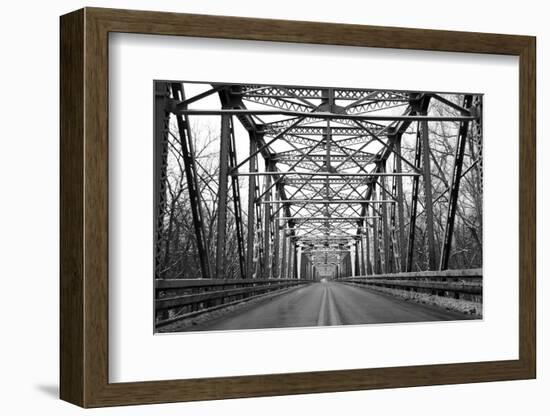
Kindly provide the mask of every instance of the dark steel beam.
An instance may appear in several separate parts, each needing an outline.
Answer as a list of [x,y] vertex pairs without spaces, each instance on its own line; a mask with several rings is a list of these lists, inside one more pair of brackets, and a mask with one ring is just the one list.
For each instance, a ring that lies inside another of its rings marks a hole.
[[437,100],[450,107],[460,112],[461,114],[466,116],[471,115],[470,110],[468,107],[461,106],[454,103],[454,102],[450,101],[447,99],[438,94],[429,94],[430,97]]
[[[318,178],[309,178],[305,179],[295,178],[284,178],[282,181],[283,185],[295,187],[305,184],[314,186],[315,185],[322,185],[325,183],[324,179]],[[360,186],[366,186],[368,183],[368,178],[352,178],[344,179],[346,178],[331,178],[331,185],[342,185],[354,184]]]
[[[248,217],[247,222],[247,249],[246,272],[247,279],[252,279],[255,271],[254,264],[254,252],[255,230],[255,206],[254,202],[255,198],[256,177],[251,175],[248,181],[248,209],[247,213]],[[250,139],[249,154],[254,154],[256,150],[257,146],[254,132],[249,132]],[[258,168],[257,161],[257,156],[249,158],[249,170],[254,173]]]
[[360,232],[362,231],[358,229],[360,238],[359,243],[359,247],[360,267],[359,273],[360,275],[364,275],[366,274],[365,255],[365,250],[364,233]]
[[315,108],[313,106],[281,98],[276,98],[272,96],[259,96],[243,95],[242,98],[244,101],[248,101],[256,103],[262,105],[281,109],[291,111],[295,111],[308,112],[313,110]]
[[[280,163],[289,164],[297,161],[299,162],[303,160],[299,155],[289,154],[275,154],[272,159],[273,160]],[[361,154],[354,156],[353,161],[360,164],[364,165],[372,162],[373,154]],[[332,162],[338,162],[342,161],[346,159],[348,155],[344,154],[332,154],[330,158]],[[311,161],[325,161],[326,158],[325,155],[310,155],[306,158]]]
[[204,92],[179,102],[174,103],[177,112],[178,111],[179,111],[187,109],[188,105],[192,103],[200,100],[206,97],[216,93],[220,91],[222,89],[226,87],[222,85],[219,86],[215,87]]
[[[233,87],[233,86],[242,88],[241,93],[248,95],[271,96],[281,98],[322,99],[323,93],[328,88],[324,87],[295,85],[269,85],[226,83],[222,84],[218,83],[212,83],[212,86],[220,85]],[[357,99],[361,102],[365,100],[400,99],[406,100],[408,96],[408,92],[399,90],[391,91],[380,89],[348,88],[331,88],[334,92],[334,99],[355,101],[351,104],[358,104]]]
[[[272,263],[273,277],[275,278],[279,278],[280,270],[280,236],[281,232],[280,227],[279,214],[277,214],[274,219],[273,230],[273,265]],[[274,207],[274,210],[278,210],[279,207],[277,203]]]
[[[446,224],[443,241],[443,245],[440,259],[439,270],[447,270],[451,253],[452,242],[454,226],[460,187],[466,142],[468,137],[469,122],[461,122],[459,129],[455,157],[449,193],[449,199]],[[472,104],[473,95],[466,95],[464,98],[464,107],[469,108]]]
[[[394,180],[396,181],[397,193],[397,206],[398,220],[399,222],[398,227],[399,249],[401,265],[401,271],[406,271],[406,253],[405,234],[404,201],[405,200],[403,188],[403,177],[396,177]],[[401,150],[402,134],[398,134],[394,136],[395,144],[394,149],[396,156],[394,159],[394,167],[395,173],[402,173],[401,154]]]
[[[365,246],[366,250],[365,254],[366,260],[366,264],[367,268],[366,273],[367,275],[372,274],[374,273],[372,264],[371,260],[370,233],[369,227],[365,227],[365,241],[366,245]],[[365,224],[366,226],[366,221]]]
[[423,174],[424,194],[426,218],[426,231],[428,243],[428,270],[436,270],[436,251],[434,231],[433,209],[432,192],[432,185],[431,170],[429,146],[429,136],[428,123],[422,120],[421,125],[422,151],[423,165]]
[[373,216],[359,217],[361,216],[353,217],[313,217],[315,216],[309,217],[297,217],[291,216],[293,217],[280,217],[280,220],[287,221],[293,221],[297,222],[302,221],[323,221],[321,222],[330,221],[348,221],[353,223],[362,221],[365,219],[370,219],[381,218],[378,216]]
[[419,176],[419,173],[403,173],[379,172],[357,173],[343,173],[321,172],[299,172],[295,171],[281,172],[243,172],[233,171],[230,175],[245,176],[288,176],[292,175],[301,176],[316,177],[320,176],[339,177],[369,177],[392,176]]
[[[404,201],[397,199],[397,203],[390,206],[390,258],[392,262],[393,271],[398,272],[402,271],[401,266],[401,257],[400,250],[398,246],[396,237],[397,227],[397,221],[396,217],[397,211],[396,205]],[[392,182],[391,195],[397,195],[397,177],[392,178]],[[395,165],[394,168],[395,171]]]
[[[378,274],[382,273],[382,267],[380,251],[380,232],[379,221],[373,221],[373,254],[374,270],[374,274]],[[373,183],[372,188],[372,194],[375,198],[377,196],[376,183]],[[371,204],[374,213],[375,211],[375,207]]]
[[[296,126],[289,131],[289,135],[290,134],[301,136],[317,136],[317,137],[326,135],[328,129],[324,126]],[[331,131],[333,136],[354,136],[369,137],[362,128],[354,127],[342,127],[332,126]],[[265,134],[266,133],[278,131],[278,129],[264,129]]]
[[216,258],[216,278],[220,279],[225,276],[225,251],[226,235],[227,205],[229,161],[230,133],[230,115],[222,115],[221,120],[220,147],[219,160],[218,200],[217,225]]
[[[264,192],[264,201],[260,202],[264,204],[263,211],[263,230],[264,234],[263,237],[264,251],[263,278],[270,278],[271,276],[272,255],[271,242],[271,192]],[[271,176],[264,176],[264,189],[270,188]],[[268,160],[265,167],[268,171],[272,169],[272,164]]]
[[287,277],[286,270],[287,272],[288,254],[287,246],[288,244],[288,238],[287,233],[283,231],[282,234],[282,251],[281,262],[281,266],[280,270],[281,278],[285,278]]
[[395,203],[395,200],[362,200],[358,199],[342,200],[336,200],[338,199],[330,200],[316,199],[306,200],[290,199],[288,200],[279,200],[259,201],[258,204],[274,204],[278,203],[295,205],[302,204],[371,204],[378,203],[382,204]]
[[[239,182],[237,176],[231,176],[234,208],[235,225],[236,229],[238,254],[240,275],[242,279],[246,279],[246,268],[244,248],[244,233],[242,219],[242,213]],[[233,120],[230,120],[230,135],[229,160],[229,167],[232,168],[236,166],[237,162],[235,138]]]
[[195,115],[208,115],[212,116],[225,114],[234,115],[279,115],[305,117],[320,119],[364,120],[389,121],[457,121],[455,122],[474,120],[476,116],[444,116],[422,115],[363,115],[337,114],[329,112],[307,112],[297,111],[275,110],[226,109],[194,109],[178,110],[174,108],[174,112],[178,114]]
[[[154,142],[155,150],[154,155],[155,159],[154,186],[154,201],[156,220],[156,231],[154,235],[155,257],[155,278],[161,278],[165,277],[162,256],[163,251],[161,245],[164,238],[164,221],[166,206],[166,175],[168,148],[169,113],[166,109],[166,104],[169,97],[169,89],[167,83],[159,82],[155,82],[155,108],[154,129],[155,133]],[[165,254],[168,250],[169,242],[166,238]]]
[[[185,174],[187,181],[190,204],[195,232],[196,242],[201,268],[201,273],[203,278],[211,278],[212,275],[208,251],[206,247],[206,242],[200,198],[200,192],[194,158],[193,141],[188,117],[177,114],[176,118],[184,163]],[[183,84],[179,83],[171,83],[172,97],[184,102],[185,98]]]
[[[284,130],[291,134],[295,134],[304,133],[299,137],[302,137],[313,134],[311,129],[325,128],[322,126],[314,126],[310,125],[319,121],[318,119],[305,117],[299,125],[290,126],[293,122],[298,119],[297,116],[260,125],[261,131],[265,132],[265,134],[271,136]],[[369,128],[370,132],[381,135],[383,135],[383,131],[386,127],[384,125],[367,121],[363,121],[359,131],[361,133],[352,135],[362,137],[371,135],[365,130],[365,127]],[[351,120],[337,119],[333,119],[334,123],[343,124],[347,126],[342,126],[335,124],[335,128],[352,129],[356,129],[358,128],[355,122]],[[342,130],[342,135],[345,135],[346,130]],[[355,130],[351,130],[350,133],[355,133]],[[286,130],[289,126],[291,129]]]
[[[407,252],[406,272],[412,272],[414,257],[414,249],[416,225],[419,188],[419,176],[413,178],[411,197],[411,208],[409,224],[409,232]],[[422,142],[419,129],[417,131],[415,151],[415,158],[414,163],[417,168],[421,168],[422,152]]]
[[[383,240],[384,266],[384,273],[393,272],[391,257],[390,248],[390,231],[388,215],[387,206],[386,204],[382,204],[379,208],[382,214],[381,217],[382,224],[381,224]],[[381,177],[379,180],[380,184],[380,198],[383,199],[390,197],[386,189],[385,177]],[[384,173],[386,169],[386,164],[384,160],[384,162],[380,162],[380,166],[379,170]]]

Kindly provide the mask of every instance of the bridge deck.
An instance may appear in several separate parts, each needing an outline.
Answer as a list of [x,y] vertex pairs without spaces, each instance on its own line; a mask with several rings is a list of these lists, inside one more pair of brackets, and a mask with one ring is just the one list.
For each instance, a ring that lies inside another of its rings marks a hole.
[[301,287],[276,297],[237,310],[212,321],[191,327],[193,331],[202,331],[246,329],[323,326],[326,325],[343,325],[387,323],[419,322],[469,319],[466,315],[431,306],[423,305],[398,299],[384,294],[338,282],[320,282]]

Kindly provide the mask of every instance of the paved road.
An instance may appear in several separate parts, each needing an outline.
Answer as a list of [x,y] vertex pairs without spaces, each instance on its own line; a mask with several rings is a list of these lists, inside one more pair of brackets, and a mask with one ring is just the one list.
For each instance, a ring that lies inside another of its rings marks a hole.
[[439,308],[408,302],[362,288],[335,282],[319,282],[295,289],[287,293],[233,312],[215,320],[193,327],[193,330],[221,330],[297,327],[359,324],[382,323],[415,322],[449,320],[466,319],[465,315],[444,310]]

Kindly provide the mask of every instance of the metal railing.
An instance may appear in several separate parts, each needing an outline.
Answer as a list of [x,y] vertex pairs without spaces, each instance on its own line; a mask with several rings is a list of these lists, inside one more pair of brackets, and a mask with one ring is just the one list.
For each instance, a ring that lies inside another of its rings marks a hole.
[[162,279],[156,279],[155,284],[155,328],[181,320],[194,317],[201,314],[261,297],[269,293],[280,291],[297,286],[312,283],[308,280],[291,279]]
[[482,269],[467,269],[465,270],[425,271],[419,272],[383,274],[343,278],[338,281],[374,288],[379,287],[432,294],[445,297],[474,299],[482,295]]

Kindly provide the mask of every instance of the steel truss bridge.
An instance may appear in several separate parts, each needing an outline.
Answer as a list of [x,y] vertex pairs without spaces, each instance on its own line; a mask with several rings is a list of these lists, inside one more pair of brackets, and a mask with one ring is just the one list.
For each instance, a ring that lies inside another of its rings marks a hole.
[[[344,282],[355,290],[372,287],[433,294],[455,299],[471,296],[481,299],[481,270],[448,270],[453,247],[453,235],[462,178],[473,169],[482,176],[481,95],[461,94],[458,102],[445,94],[365,89],[205,83],[200,90],[195,84],[176,82],[155,82],[156,245],[155,272],[157,323],[159,327],[247,301],[257,300],[280,292],[289,298],[312,282],[325,281],[328,288]],[[201,276],[164,276],[166,251],[167,169],[170,140],[176,143],[183,163],[186,198],[191,211],[193,240]],[[432,186],[433,172],[429,123],[437,122],[453,126],[454,165],[444,193],[435,194]],[[216,120],[219,136],[219,168],[215,178],[208,178],[195,157],[193,120],[201,117]],[[209,248],[201,186],[213,179],[217,188],[215,235],[215,250]],[[229,215],[233,220],[239,274],[229,279],[226,274]],[[433,205],[442,199],[447,205],[443,236],[435,241]],[[424,270],[419,270],[414,261],[418,251],[418,220],[423,220],[426,261]],[[476,142],[476,153],[468,167],[464,163],[468,140]],[[313,296],[326,303],[339,294],[321,292]],[[318,324],[342,323],[345,319],[330,320],[331,313],[323,312],[326,316]],[[429,111],[435,103],[446,111]],[[412,144],[406,153],[403,148],[405,142]],[[243,134],[247,137],[243,151]]]

